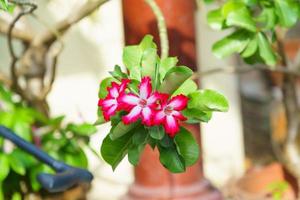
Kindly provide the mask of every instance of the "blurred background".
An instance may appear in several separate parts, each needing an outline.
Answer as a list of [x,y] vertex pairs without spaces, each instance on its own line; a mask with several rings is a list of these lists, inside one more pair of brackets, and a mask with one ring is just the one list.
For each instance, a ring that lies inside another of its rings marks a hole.
[[[272,118],[280,113],[280,106],[272,107],[274,103],[272,96],[275,92],[270,89],[264,73],[255,71],[239,74],[232,72],[224,72],[208,74],[200,77],[200,87],[217,90],[227,97],[230,105],[229,113],[216,113],[208,124],[201,124],[201,137],[204,175],[213,185],[222,190],[229,187],[232,182],[242,177],[247,170],[254,166],[260,166],[267,165],[276,161],[269,138],[272,128]],[[91,14],[72,26],[62,38],[63,49],[57,61],[56,79],[48,96],[49,107],[51,116],[65,115],[65,122],[83,123],[85,122],[94,123],[97,118],[98,89],[101,80],[108,76],[108,71],[112,70],[115,64],[122,65],[122,50],[125,44],[123,9],[121,0],[111,0],[103,5]],[[94,174],[95,178],[87,195],[87,199],[94,200],[113,200],[118,199],[126,194],[130,185],[134,182],[134,170],[125,158],[119,167],[113,172],[111,167],[89,150],[85,150],[89,161],[89,170]],[[211,47],[214,42],[227,34],[226,32],[220,32],[212,31],[208,26],[206,20],[207,11],[212,9],[215,5],[197,7],[195,2],[193,13],[194,17],[197,67],[198,72],[209,71],[221,68],[243,65],[237,57],[231,57],[225,60],[217,59],[211,52]],[[37,0],[38,9],[34,12],[36,16],[29,16],[16,26],[22,27],[26,26],[31,32],[41,32],[50,28],[57,22],[64,19],[85,4],[85,0]],[[0,72],[8,75],[11,59],[7,43],[7,36],[2,34],[0,38]],[[110,128],[109,123],[98,127],[97,133],[90,136],[89,143],[93,150],[99,154],[101,143]],[[299,29],[294,28],[289,35],[290,45],[288,50],[291,57],[295,57],[295,51],[298,47],[292,46],[299,44]],[[13,15],[6,13],[1,13],[1,24],[11,21]],[[20,54],[22,42],[14,42],[16,49]]]

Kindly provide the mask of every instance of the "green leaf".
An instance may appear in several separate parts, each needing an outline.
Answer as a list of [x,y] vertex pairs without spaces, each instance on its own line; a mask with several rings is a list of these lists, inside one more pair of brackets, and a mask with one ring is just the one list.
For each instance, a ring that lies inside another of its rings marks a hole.
[[156,45],[153,41],[153,36],[151,35],[146,35],[142,40],[139,45],[140,47],[143,51],[150,48],[155,49],[158,47]]
[[257,18],[257,19],[260,23],[264,24],[264,28],[267,30],[272,29],[275,27],[277,19],[276,14],[274,8],[264,7],[261,13]]
[[12,129],[17,135],[21,137],[27,141],[31,141],[32,139],[31,128],[30,124],[26,123],[27,122],[20,121],[22,119],[14,117],[19,121],[16,121],[15,122],[12,128]]
[[275,8],[277,15],[279,19],[280,25],[285,27],[289,27],[294,26],[298,19],[298,10],[299,2],[292,0],[274,0],[275,4]]
[[98,117],[97,121],[93,124],[96,125],[100,125],[106,123],[106,120],[104,118],[103,113],[100,107],[98,107],[97,115]]
[[136,127],[139,123],[140,122],[133,123],[126,125],[121,121],[122,122],[119,122],[116,126],[112,128],[109,134],[109,135],[112,140],[116,140],[117,138],[121,137],[129,132]]
[[142,61],[142,77],[147,76],[151,77],[152,80],[155,80],[155,67],[157,63],[158,56],[157,55],[157,50],[153,48],[148,48],[150,49],[145,50],[143,54]]
[[6,178],[9,173],[10,169],[9,164],[9,160],[6,154],[0,153],[0,170],[1,168],[0,173],[0,182],[1,182]]
[[186,95],[186,96],[191,93],[196,91],[198,87],[196,83],[192,80],[191,79],[187,79],[173,94],[172,96],[175,96],[181,94]]
[[129,162],[133,165],[137,165],[139,162],[141,153],[142,153],[144,149],[147,142],[148,135],[146,130],[143,126],[138,129],[136,129],[134,134],[132,138],[132,143],[129,148],[128,151],[128,158]]
[[198,109],[202,111],[217,111],[224,112],[228,111],[228,103],[225,97],[219,93],[215,91],[206,89],[207,90],[200,90],[190,94],[189,97],[190,99],[188,104],[188,108],[193,108]]
[[107,88],[111,86],[111,85],[114,80],[115,79],[111,77],[107,77],[109,78],[106,78],[101,81],[98,95],[99,98],[104,98],[108,95],[108,91]]
[[245,58],[249,57],[253,55],[254,55],[258,48],[258,46],[257,37],[253,37],[249,43],[248,44],[244,51],[242,52],[241,56]]
[[248,9],[244,7],[244,8],[239,9],[229,13],[228,17],[227,15],[226,24],[229,26],[234,26],[245,29],[252,32],[256,32],[256,25],[251,16]]
[[11,200],[22,200],[22,197],[20,193],[19,192],[15,192],[13,195]]
[[222,10],[222,14],[224,18],[227,18],[230,13],[234,11],[236,11],[240,9],[245,7],[245,5],[242,1],[236,0],[229,0],[223,5]]
[[15,171],[17,174],[21,175],[25,175],[26,171],[26,169],[24,163],[20,160],[18,158],[16,155],[17,154],[10,154],[8,157],[10,165],[13,171]]
[[202,111],[198,109],[192,108],[194,109],[186,109],[182,111],[182,114],[186,117],[188,118],[187,123],[199,123],[199,121],[203,122],[207,122],[211,119],[212,115],[212,112],[208,111]]
[[162,59],[160,62],[159,72],[160,76],[160,81],[162,81],[164,79],[166,74],[171,68],[176,67],[176,65],[178,62],[178,61],[177,57],[169,57]]
[[123,53],[123,62],[126,67],[129,71],[129,74],[130,78],[138,80],[142,79],[141,78],[141,61],[143,54],[143,52],[141,48],[137,45],[133,46],[128,46],[124,48]]
[[131,164],[135,166],[139,163],[140,158],[141,154],[143,151],[145,147],[145,144],[140,144],[142,145],[136,145],[138,146],[132,145],[130,146],[128,150],[128,159]]
[[164,167],[168,169],[170,172],[175,173],[181,173],[185,171],[185,162],[181,155],[178,153],[175,147],[167,148],[165,148],[161,146],[159,146],[160,158],[159,156],[160,161]]
[[115,64],[114,71],[110,72],[109,73],[115,78],[120,81],[123,79],[124,79],[128,78],[127,74],[123,72],[122,71],[120,66],[116,65]]
[[37,160],[34,157],[27,153],[19,149],[15,149],[11,152],[10,156],[12,156],[16,159],[22,162],[22,165],[26,168],[31,168],[35,165],[37,164]]
[[190,132],[184,128],[181,127],[180,131],[176,135],[174,139],[174,141],[176,145],[178,153],[184,158],[186,166],[190,166],[196,163],[199,158],[199,147],[196,141]]
[[224,17],[223,17],[221,8],[218,9],[217,9],[210,11],[207,15],[207,20],[208,24],[212,29],[217,30],[221,30],[223,27],[224,21]]
[[134,133],[134,131],[130,131],[129,133],[122,136],[114,140],[111,139],[110,135],[107,135],[104,140],[101,147],[101,154],[103,158],[107,163],[111,165],[112,169],[115,170],[115,169],[119,163],[120,163],[127,153],[132,140],[131,139]]
[[259,54],[265,62],[266,64],[270,66],[274,66],[276,64],[277,60],[276,55],[275,55],[271,46],[267,38],[264,33],[260,32],[257,34],[258,46],[259,50]]
[[248,44],[249,42],[249,33],[246,32],[241,30],[238,30],[222,39],[218,41],[213,45],[212,50],[214,54],[217,58],[224,58],[234,53],[239,53],[243,51]]
[[86,123],[80,124],[74,124],[70,123],[70,125],[69,123],[66,129],[67,129],[67,130],[72,132],[77,135],[84,136],[89,136],[96,133],[97,132],[97,128],[94,125]]
[[87,157],[85,153],[82,149],[78,149],[76,152],[70,153],[64,153],[64,161],[68,164],[75,167],[78,167],[86,169],[88,166],[88,161]]
[[159,140],[161,140],[163,138],[165,134],[164,130],[162,126],[151,126],[153,127],[149,127],[149,135],[153,138]]
[[188,78],[192,76],[193,72],[192,70],[187,67],[183,66],[178,66],[180,67],[174,67],[169,70],[166,75],[159,89],[160,92],[164,93],[173,94]]

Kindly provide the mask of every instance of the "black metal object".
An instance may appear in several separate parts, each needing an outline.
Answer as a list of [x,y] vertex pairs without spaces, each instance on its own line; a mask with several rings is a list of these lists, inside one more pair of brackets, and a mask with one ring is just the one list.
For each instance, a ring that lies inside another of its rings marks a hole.
[[13,142],[18,147],[32,155],[39,160],[54,169],[57,173],[53,175],[52,174],[40,173],[37,178],[43,188],[50,192],[61,192],[66,190],[76,185],[85,183],[89,183],[93,180],[93,175],[87,170],[70,166],[62,162],[56,160],[34,145],[24,140],[9,129],[5,127],[0,125],[0,136],[1,136]]

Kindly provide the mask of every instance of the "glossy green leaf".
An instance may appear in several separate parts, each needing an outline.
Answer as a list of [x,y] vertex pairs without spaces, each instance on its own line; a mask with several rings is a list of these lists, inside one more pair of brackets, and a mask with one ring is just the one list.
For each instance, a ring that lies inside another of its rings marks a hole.
[[161,82],[164,78],[166,74],[172,67],[176,67],[176,65],[178,62],[178,61],[177,57],[169,57],[162,59],[160,62],[159,72],[160,76],[160,80]]
[[133,45],[135,46],[128,46],[124,48],[123,53],[123,62],[126,67],[129,71],[129,77],[138,80],[142,79],[141,78],[141,60],[143,55],[143,51],[142,50],[138,45]]
[[9,173],[10,169],[8,156],[6,154],[0,153],[0,170],[1,168],[0,173],[0,182],[1,182],[6,178]]
[[198,109],[192,108],[194,109],[186,109],[182,111],[182,114],[186,117],[188,118],[187,123],[199,123],[199,121],[203,122],[207,122],[211,119],[212,115],[212,112],[208,111],[202,111]]
[[277,60],[276,55],[274,53],[269,41],[268,40],[264,33],[260,32],[257,34],[258,46],[259,50],[259,54],[265,62],[266,64],[270,66],[274,66],[276,64]]
[[111,166],[114,171],[115,169],[119,163],[120,163],[127,153],[132,140],[131,139],[134,133],[134,131],[131,131],[124,135],[123,136],[118,138],[114,140],[111,139],[110,135],[107,135],[104,140],[101,147],[101,154],[103,158],[107,163],[111,165]]
[[109,134],[109,135],[112,140],[116,140],[117,138],[121,137],[126,134],[137,126],[138,125],[137,121],[136,123],[133,123],[126,125],[121,121],[122,122],[119,122],[116,126],[112,128]]
[[224,58],[234,53],[239,53],[243,51],[245,49],[249,42],[249,33],[248,33],[244,31],[235,31],[235,32],[224,38],[218,41],[213,45],[212,50],[214,54],[217,58]]
[[145,35],[143,39],[142,40],[139,45],[142,50],[146,50],[147,49],[152,48],[156,49],[157,47],[153,40],[153,36],[151,35]]
[[106,120],[104,118],[103,113],[100,107],[98,107],[98,109],[97,114],[98,118],[94,124],[95,125],[100,125],[106,123]]
[[258,44],[257,39],[256,37],[252,37],[251,41],[250,41],[245,49],[241,54],[242,57],[246,58],[252,56],[256,52],[258,48]]
[[199,158],[199,147],[196,141],[192,135],[189,131],[182,127],[181,127],[180,131],[177,133],[174,139],[174,141],[176,145],[178,153],[183,157],[186,166],[190,166],[196,163]]
[[221,8],[218,8],[220,9],[216,9],[211,11],[207,14],[207,21],[210,27],[215,30],[221,30],[223,26],[224,20],[224,18],[222,14]]
[[298,19],[298,16],[299,2],[298,2],[294,0],[274,0],[275,4],[275,8],[277,15],[279,19],[280,24],[285,27],[289,27],[294,26]]
[[142,59],[142,65],[141,63],[142,69],[142,76],[148,76],[152,78],[152,80],[155,80],[155,67],[157,63],[158,58],[157,54],[157,50],[153,48],[149,48],[144,51]]
[[167,148],[166,148],[159,146],[160,158],[159,156],[160,161],[164,167],[168,169],[170,172],[175,173],[180,173],[184,172],[186,168],[185,166],[185,162],[183,158],[177,151],[175,147]]
[[21,137],[27,141],[32,141],[31,127],[30,124],[27,123],[22,121],[19,121],[19,117],[17,122],[16,120],[12,128],[12,129],[17,135]]
[[191,79],[187,79],[173,94],[172,96],[175,96],[181,94],[186,95],[186,96],[191,93],[196,91],[198,87],[196,83],[192,80]]
[[123,72],[122,71],[120,66],[116,65],[114,68],[114,71],[109,72],[112,76],[113,77],[118,80],[121,81],[123,79],[128,78],[127,74]]
[[222,10],[222,14],[226,19],[230,13],[238,10],[245,7],[245,5],[242,1],[238,0],[229,0],[223,5]]
[[225,97],[221,94],[217,92],[212,90],[207,89],[205,90],[200,90],[190,94],[189,97],[190,99],[188,103],[188,108],[193,108],[198,109],[202,111],[217,111],[224,112],[228,111],[228,103]]
[[162,126],[151,126],[153,127],[149,127],[149,135],[153,138],[159,140],[161,140],[165,135],[165,134],[164,130]]
[[107,77],[109,78],[106,78],[101,81],[98,95],[99,98],[104,98],[108,95],[108,91],[107,88],[111,86],[112,83],[115,79],[111,77]]
[[273,29],[275,27],[277,20],[276,14],[274,8],[264,7],[261,13],[257,18],[258,21],[264,25],[263,27],[267,30],[269,29]]
[[180,67],[174,67],[169,70],[166,75],[159,89],[160,92],[171,94],[177,90],[188,78],[192,76],[193,72],[192,70],[187,67],[183,66],[178,66]]
[[128,159],[131,164],[136,165],[139,163],[140,158],[141,154],[143,151],[147,142],[148,135],[146,130],[143,126],[137,129],[136,129],[134,134],[132,137],[132,143],[128,149]]
[[10,166],[12,170],[16,172],[17,174],[21,175],[25,175],[26,171],[26,169],[24,163],[20,160],[18,158],[16,155],[17,154],[10,154],[8,157]]
[[89,136],[96,133],[97,131],[97,129],[94,125],[86,123],[80,124],[71,124],[73,123],[69,124],[68,123],[67,130],[72,132],[77,135],[85,136]]
[[250,14],[248,9],[244,7],[245,8],[243,8],[236,10],[233,11],[229,13],[226,20],[226,24],[229,26],[234,26],[245,29],[252,32],[256,32],[256,25]]

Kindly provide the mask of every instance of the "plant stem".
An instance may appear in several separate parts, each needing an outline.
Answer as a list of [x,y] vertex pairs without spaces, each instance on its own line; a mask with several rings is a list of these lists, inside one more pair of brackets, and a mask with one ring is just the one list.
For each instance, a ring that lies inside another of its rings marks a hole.
[[149,5],[153,12],[157,20],[157,22],[160,40],[161,54],[161,59],[167,58],[168,57],[169,49],[169,43],[168,38],[167,29],[164,16],[163,15],[161,10],[155,1],[156,0],[145,0],[145,2]]

